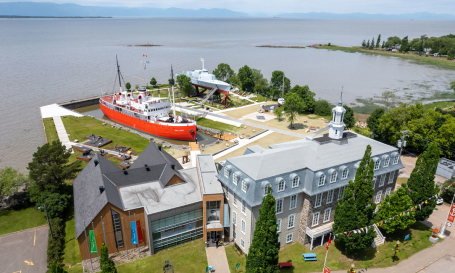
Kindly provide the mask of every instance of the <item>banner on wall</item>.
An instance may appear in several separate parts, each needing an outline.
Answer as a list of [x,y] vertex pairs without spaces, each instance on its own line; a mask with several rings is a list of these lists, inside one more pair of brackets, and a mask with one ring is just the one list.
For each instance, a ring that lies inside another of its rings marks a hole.
[[207,212],[207,222],[217,221],[218,223],[220,220],[220,209],[208,209]]
[[138,239],[138,243],[143,243],[144,241],[143,235],[142,232],[141,225],[139,220],[137,220],[136,223],[137,235]]
[[136,226],[136,222],[132,221],[131,222],[131,244],[133,245],[137,245],[138,243],[137,231]]
[[97,248],[96,239],[95,234],[93,230],[89,230],[90,249],[90,253],[92,254],[96,254],[98,253]]

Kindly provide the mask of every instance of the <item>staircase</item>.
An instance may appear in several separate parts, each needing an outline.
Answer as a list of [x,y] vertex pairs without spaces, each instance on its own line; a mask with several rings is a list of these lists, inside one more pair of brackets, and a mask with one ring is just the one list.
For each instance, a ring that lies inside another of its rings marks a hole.
[[200,105],[202,105],[218,90],[218,86],[216,84],[215,87],[214,86],[208,94],[207,94],[205,98],[201,100]]
[[384,244],[385,240],[385,238],[380,231],[376,224],[374,224],[374,229],[377,235],[373,242],[372,247],[374,248],[383,244]]

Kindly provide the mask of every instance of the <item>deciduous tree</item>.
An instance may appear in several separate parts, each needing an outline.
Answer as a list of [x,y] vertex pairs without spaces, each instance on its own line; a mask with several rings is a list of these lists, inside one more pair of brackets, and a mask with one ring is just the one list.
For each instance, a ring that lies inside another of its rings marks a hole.
[[153,77],[152,78],[150,81],[150,84],[154,87],[156,87],[157,83],[156,79]]
[[367,120],[367,125],[371,132],[376,133],[378,129],[379,124],[379,120],[384,114],[384,109],[382,108],[376,108]]
[[354,112],[349,106],[345,105],[343,107],[345,108],[346,112],[343,120],[347,128],[351,128],[354,127],[355,123]]
[[226,81],[230,78],[235,75],[234,69],[233,71],[228,64],[224,63],[220,63],[217,67],[218,68],[214,69],[212,73],[215,75],[218,80],[222,81]]
[[125,88],[129,91],[131,90],[131,84],[132,83],[128,82],[125,84]]
[[17,192],[18,188],[23,185],[28,183],[28,182],[27,178],[16,170],[10,167],[4,167],[6,168],[0,170],[0,203],[1,203],[3,199]]
[[455,180],[453,179],[447,179],[443,184],[443,189],[441,195],[445,202],[450,203],[452,202],[455,192],[455,186],[451,185],[455,183]]
[[285,95],[284,111],[285,110],[287,118],[290,123],[290,128],[293,129],[294,127],[293,123],[294,124],[299,114],[300,113],[304,112],[306,109],[306,105],[304,100],[295,93],[289,93]]
[[284,78],[284,94],[286,94],[290,89],[291,82],[290,81],[287,77],[284,77],[284,72],[278,70],[274,70],[276,71],[273,71],[272,76],[270,82],[271,88],[280,92],[279,95],[273,95],[281,97],[281,95],[283,91],[283,76]]
[[241,68],[240,68],[238,73],[237,76],[239,80],[242,90],[250,92],[252,92],[255,84],[253,78],[253,72],[251,68],[246,65]]
[[315,94],[315,93],[310,90],[308,86],[309,85],[302,86],[296,85],[289,91],[298,94],[299,97],[303,98],[304,101],[306,106],[305,111],[308,113],[314,113],[315,104],[316,102],[314,98]]
[[182,93],[186,96],[190,96],[194,91],[196,89],[192,86],[191,81],[191,79],[185,75],[183,74],[181,74],[177,76],[177,83],[178,83]]
[[282,121],[281,120],[283,116],[284,107],[282,106],[283,107],[279,107],[274,110],[274,112],[278,120],[278,121]]
[[321,116],[331,116],[332,114],[332,108],[328,102],[327,100],[319,100],[315,102],[314,114]]

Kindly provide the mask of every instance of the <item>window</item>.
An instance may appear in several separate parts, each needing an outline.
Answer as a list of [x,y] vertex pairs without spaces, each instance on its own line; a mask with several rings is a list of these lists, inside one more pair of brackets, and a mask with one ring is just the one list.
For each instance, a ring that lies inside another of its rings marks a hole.
[[277,219],[277,232],[280,232],[281,230],[281,225],[282,219]]
[[388,184],[393,183],[394,182],[394,178],[395,172],[391,172],[389,175]]
[[329,190],[327,196],[327,200],[326,202],[327,204],[332,203],[333,200],[334,190]]
[[244,215],[246,215],[246,205],[244,200],[242,200],[242,206],[241,210]]
[[382,191],[378,191],[376,197],[375,203],[377,204],[381,202]]
[[276,201],[276,214],[282,213],[283,209],[283,200],[281,199],[277,200]]
[[381,178],[379,183],[379,187],[383,186],[385,182],[386,176],[386,174],[383,174],[382,176],[381,174]]
[[236,232],[234,228],[233,231],[233,239],[236,240]]
[[340,200],[344,195],[344,191],[346,188],[346,186],[339,188],[338,196],[338,200]]
[[120,214],[113,210],[111,210],[112,221],[113,225],[117,248],[120,248],[124,246],[123,236],[122,233],[121,220],[119,215]]
[[321,193],[316,195],[315,204],[315,208],[319,207],[320,205],[321,207],[322,199],[322,194],[324,193]]
[[374,176],[372,182],[373,188],[374,190],[375,186],[377,180],[377,176]]
[[241,231],[244,235],[246,231],[246,223],[242,218],[241,223]]
[[232,178],[233,184],[237,185],[238,184],[238,180],[239,178],[237,174],[233,173],[233,177]]
[[227,188],[225,188],[225,196],[228,201],[229,199],[229,189]]
[[385,194],[385,196],[390,195],[391,191],[391,188],[387,188]]
[[374,166],[374,170],[378,170],[380,166],[380,162],[381,162],[378,158],[375,162]]
[[288,229],[293,228],[295,224],[295,214],[293,214],[289,216],[288,219]]
[[312,227],[313,227],[317,225],[318,225],[319,218],[320,214],[320,212],[315,212],[314,214],[313,212]]
[[398,154],[396,155],[395,155],[393,163],[393,165],[398,164],[399,160],[399,154]]
[[265,197],[268,193],[268,191],[269,185],[268,185],[264,187],[264,195]]
[[228,167],[225,167],[224,170],[224,174],[226,178],[229,178],[229,171]]
[[243,239],[240,239],[240,244],[243,249],[245,248],[245,243]]
[[346,169],[343,169],[342,174],[342,179],[347,179],[349,173],[349,169],[348,168],[344,168]]
[[247,184],[245,180],[242,180],[242,191],[246,193],[247,189]]
[[387,156],[384,162],[384,168],[387,167],[388,167],[390,160],[390,158],[391,157]]
[[237,215],[237,214],[234,210],[233,214],[232,219],[233,224],[236,225]]
[[299,185],[299,180],[300,180],[299,176],[296,175],[293,179],[292,182],[292,188],[298,187]]
[[327,208],[326,210],[325,208],[324,214],[323,223],[325,223],[329,221],[330,220],[331,212],[331,208]]
[[290,205],[289,210],[291,210],[295,208],[296,208],[297,199],[297,195],[294,195],[290,197]]
[[331,180],[330,181],[331,183],[336,182],[337,178],[337,173],[335,170],[331,175]]
[[323,186],[325,183],[325,178],[326,178],[325,174],[321,174],[321,176],[319,178],[318,186]]
[[279,184],[278,185],[278,192],[284,191],[285,187],[285,182],[284,180],[280,180]]
[[233,193],[233,199],[234,197],[233,204],[236,208],[237,206],[237,197],[235,193]]
[[286,237],[286,243],[289,243],[293,241],[293,234],[291,233],[292,234],[288,234]]

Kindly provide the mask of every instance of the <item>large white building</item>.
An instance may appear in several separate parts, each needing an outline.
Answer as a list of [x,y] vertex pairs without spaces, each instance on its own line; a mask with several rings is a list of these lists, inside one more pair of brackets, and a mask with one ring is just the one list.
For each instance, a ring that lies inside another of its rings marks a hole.
[[310,248],[323,244],[328,238],[327,234],[332,232],[333,217],[337,202],[343,196],[343,192],[349,181],[354,179],[358,167],[368,144],[372,147],[372,158],[374,162],[374,182],[375,194],[372,201],[378,203],[394,190],[399,169],[403,168],[397,148],[385,144],[349,131],[344,131],[345,126],[343,119],[346,112],[340,99],[338,105],[332,110],[333,116],[329,126],[329,133],[322,136],[269,146],[269,150],[258,146],[249,146],[243,156],[227,159],[217,176],[223,187],[225,195],[225,203],[229,204],[230,227],[224,229],[247,254],[252,241],[255,225],[259,215],[259,209],[269,185],[272,189],[272,193],[276,199],[276,215],[281,246],[297,241]]

